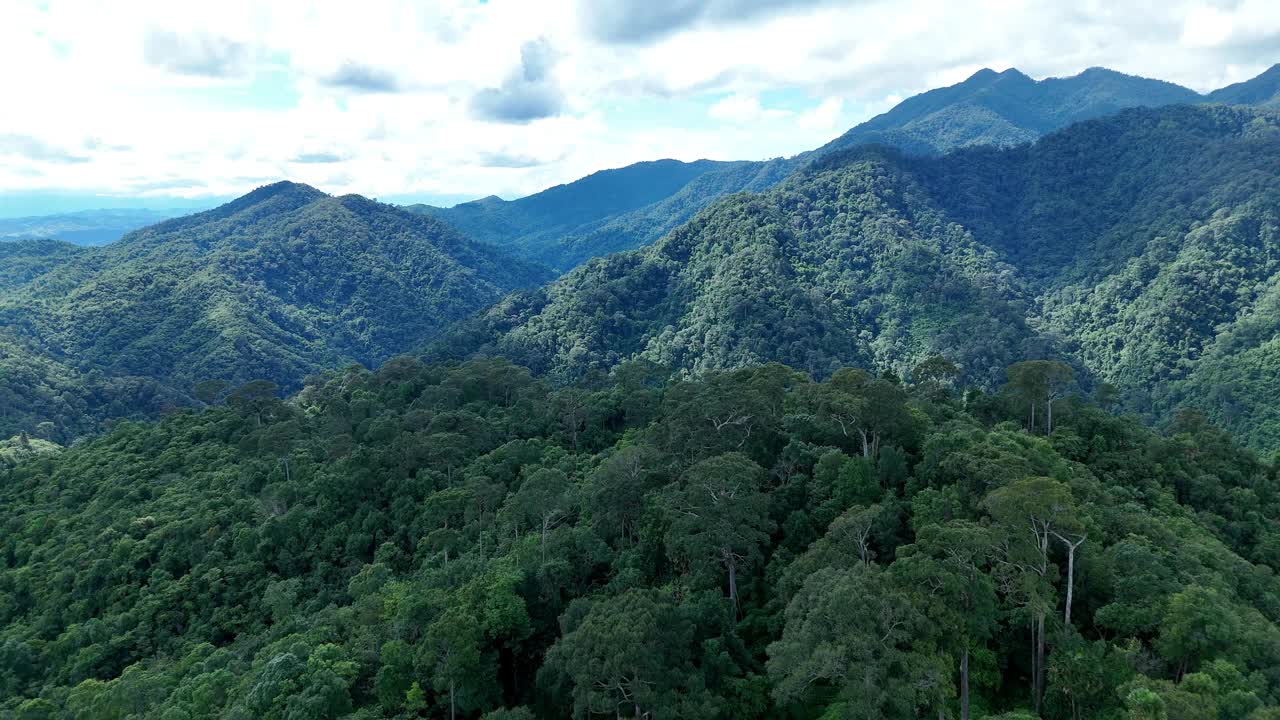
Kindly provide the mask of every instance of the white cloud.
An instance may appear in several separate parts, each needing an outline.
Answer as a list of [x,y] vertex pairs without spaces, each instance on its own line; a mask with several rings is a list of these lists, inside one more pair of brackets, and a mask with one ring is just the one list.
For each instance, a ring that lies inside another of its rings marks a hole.
[[722,121],[741,124],[756,123],[784,118],[793,115],[792,111],[763,107],[757,96],[748,94],[733,94],[713,104],[708,110],[708,114],[711,118]]
[[[820,145],[900,98],[961,79],[980,67],[1016,67],[1036,77],[1071,74],[1096,64],[1206,90],[1250,77],[1280,59],[1280,2],[1174,0],[1154,11],[1149,4],[1094,0],[1082,3],[919,0],[853,2],[721,0],[699,11],[685,0],[663,0],[663,13],[648,13],[644,32],[624,33],[618,23],[645,9],[647,0],[612,0],[604,5],[573,0],[475,0],[330,2],[233,0],[211,3],[147,0],[125,3],[11,0],[0,5],[0,61],[6,72],[5,157],[0,166],[0,192],[52,188],[132,193],[231,194],[281,176],[320,184],[328,191],[370,194],[518,195],[612,166],[659,157],[760,158],[794,153]],[[643,108],[643,116],[619,116],[614,107]]]
[[806,129],[830,131],[836,129],[843,115],[844,103],[842,99],[837,97],[830,97],[823,100],[821,104],[809,111],[802,114],[797,120],[797,124]]

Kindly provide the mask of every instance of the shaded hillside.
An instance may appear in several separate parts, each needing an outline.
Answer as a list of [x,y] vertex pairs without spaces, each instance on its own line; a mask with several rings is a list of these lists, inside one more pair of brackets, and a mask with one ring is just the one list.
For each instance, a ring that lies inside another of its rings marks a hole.
[[[1182,106],[1157,110],[1135,110],[1074,126],[1026,148],[973,150],[931,159],[866,148],[825,158],[768,193],[724,199],[650,248],[591,261],[546,289],[514,295],[458,329],[437,351],[500,353],[560,377],[575,378],[638,357],[691,372],[779,359],[818,376],[847,363],[903,372],[930,355],[943,355],[960,365],[972,381],[991,386],[1011,361],[1044,355],[1066,358],[1092,378],[1116,384],[1128,406],[1158,418],[1181,404],[1199,405],[1216,421],[1239,431],[1258,447],[1280,448],[1280,424],[1271,420],[1270,380],[1248,383],[1274,353],[1263,307],[1280,268],[1280,121],[1272,114],[1240,108]],[[1199,360],[1214,357],[1214,376],[1235,377],[1232,405],[1223,404],[1197,377],[1210,371]],[[1250,352],[1215,350],[1221,342]]]
[[127,416],[134,413],[113,408],[114,399],[93,394],[72,405],[77,411],[54,417],[38,395],[65,396],[58,382],[18,388],[17,367],[25,366],[24,378],[43,370],[49,377],[81,376],[87,390],[89,377],[159,384],[167,396],[187,397],[194,383],[208,379],[237,384],[260,378],[293,388],[310,372],[354,362],[374,365],[433,336],[450,322],[492,302],[507,291],[547,279],[545,271],[468,240],[444,223],[355,196],[331,197],[304,185],[278,182],[208,212],[168,221],[131,234],[111,247],[81,252],[0,294],[0,342],[6,348],[3,379],[10,392],[29,399],[17,405],[18,429],[43,420],[54,420],[68,433],[81,430],[103,415]]

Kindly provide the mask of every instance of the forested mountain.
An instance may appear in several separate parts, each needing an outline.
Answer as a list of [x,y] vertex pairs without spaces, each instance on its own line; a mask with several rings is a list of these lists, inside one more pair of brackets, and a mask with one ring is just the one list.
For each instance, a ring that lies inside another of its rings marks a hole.
[[901,373],[928,356],[941,355],[960,366],[970,381],[991,388],[1009,363],[1032,357],[1064,357],[1087,381],[1117,385],[1126,405],[1156,420],[1189,403],[1258,448],[1280,449],[1279,376],[1274,312],[1280,280],[1280,122],[1274,114],[1241,108],[1180,106],[1156,110],[1134,110],[1073,126],[1030,145],[1011,149],[979,148],[942,156],[912,156],[875,146],[833,154],[793,176],[773,191],[724,199],[650,248],[590,261],[547,288],[516,294],[454,330],[433,352],[455,356],[473,351],[502,355],[561,379],[581,378],[638,357],[688,373],[778,360],[821,378],[849,363]]
[[958,391],[953,367],[935,357],[899,381],[844,368],[821,384],[780,365],[711,373],[695,381],[669,383],[651,367],[632,363],[591,384],[554,388],[503,360],[428,367],[406,359],[314,379],[288,402],[246,390],[203,412],[181,412],[158,423],[124,423],[104,437],[6,469],[0,444],[0,718],[307,720],[592,718],[970,718],[1275,720],[1280,702],[1280,495],[1276,471],[1191,414],[1161,435],[1056,390],[1069,386],[1064,366],[1033,362],[1009,368],[1010,383],[997,395]]
[[82,250],[76,246],[61,241],[45,239],[27,239],[0,243],[0,292],[20,286],[48,272],[63,263],[82,254]]
[[1247,104],[1270,108],[1280,108],[1280,64],[1276,64],[1266,71],[1253,79],[1225,87],[1210,93],[1206,98],[1212,102],[1230,104]]
[[668,197],[697,177],[725,164],[705,160],[689,163],[672,160],[658,160],[597,172],[572,183],[555,186],[539,193],[513,201],[506,201],[494,196],[445,208],[422,205],[407,206],[408,210],[440,217],[475,239],[510,248],[530,257],[553,257],[561,238]]
[[869,144],[887,145],[912,154],[937,154],[972,145],[1009,146],[1026,143],[1071,124],[1135,107],[1207,102],[1275,106],[1280,100],[1280,68],[1279,64],[1253,80],[1228,87],[1205,96],[1171,83],[1132,76],[1101,68],[1091,68],[1075,76],[1035,81],[1013,68],[999,73],[985,68],[963,82],[917,95],[857,126],[821,148],[790,158],[756,162],[712,163],[707,161],[685,164],[669,160],[639,164],[600,173],[511,202],[492,197],[446,209],[420,205],[408,209],[438,216],[477,239],[508,248],[524,256],[565,271],[592,257],[648,245],[686,221],[717,198],[737,192],[766,190],[803,165],[842,149]]
[[1171,83],[1127,75],[1103,68],[1091,68],[1075,76],[1037,81],[1012,68],[999,73],[985,68],[957,85],[929,91],[908,99],[888,111],[861,124],[817,151],[819,155],[859,145],[877,143],[917,154],[935,154],[973,145],[1010,146],[1030,142],[1048,133],[1074,123],[1138,106],[1153,107],[1202,101],[1199,93]]
[[544,281],[548,272],[471,241],[444,223],[357,196],[331,197],[304,185],[281,183],[261,188],[220,208],[141,229],[109,247],[78,251],[52,243],[24,243],[0,248],[7,255],[0,286],[0,438],[52,421],[57,439],[73,437],[105,417],[130,417],[192,400],[194,385],[207,379],[237,385],[257,378],[294,388],[310,373],[352,362],[375,365],[432,337],[450,322],[490,303],[511,289]]
[[78,245],[93,246],[108,244],[117,240],[126,233],[174,216],[177,212],[138,208],[140,209],[110,209],[90,210],[42,216],[11,218],[0,218],[0,242],[26,238],[58,239]]

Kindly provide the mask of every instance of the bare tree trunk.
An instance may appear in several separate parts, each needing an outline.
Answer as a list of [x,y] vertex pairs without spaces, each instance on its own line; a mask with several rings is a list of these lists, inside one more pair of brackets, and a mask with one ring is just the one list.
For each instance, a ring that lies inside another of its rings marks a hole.
[[961,681],[960,694],[960,716],[961,720],[969,720],[970,716],[969,701],[969,648],[967,642],[962,652],[960,667],[960,677]]
[[1037,643],[1038,639],[1036,629],[1036,624],[1034,618],[1030,622],[1031,635],[1032,634],[1030,645],[1031,651],[1031,688],[1033,696],[1033,705],[1038,697],[1038,691],[1037,684],[1039,675],[1038,670],[1038,666]]
[[1030,411],[1029,432],[1034,435],[1035,429],[1035,408],[1036,404],[1033,399],[1030,405]]
[[729,593],[729,597],[732,603],[736,613],[738,602],[736,573],[737,569],[737,563],[736,559],[731,552],[726,554],[726,561],[728,573]]
[[1046,649],[1045,626],[1045,612],[1041,609],[1037,622],[1038,628],[1036,650],[1037,655],[1036,670],[1037,676],[1035,686],[1036,690],[1035,705],[1036,715],[1040,714],[1045,693],[1045,659]]
[[1051,394],[1047,399],[1046,404],[1047,408],[1047,424],[1046,435],[1051,435],[1053,428],[1052,412],[1053,398]]
[[1071,615],[1073,599],[1074,585],[1074,557],[1076,545],[1069,545],[1068,556],[1068,577],[1066,599],[1064,614],[1064,627],[1070,628],[1071,624]]
[[456,720],[455,686],[454,680],[451,680],[450,685],[450,716],[451,720]]
[[1067,585],[1064,614],[1064,626],[1070,627],[1074,590],[1074,558],[1076,550],[1086,541],[1087,536],[1079,536],[1079,539],[1074,542],[1054,531],[1055,536],[1068,548],[1068,562]]

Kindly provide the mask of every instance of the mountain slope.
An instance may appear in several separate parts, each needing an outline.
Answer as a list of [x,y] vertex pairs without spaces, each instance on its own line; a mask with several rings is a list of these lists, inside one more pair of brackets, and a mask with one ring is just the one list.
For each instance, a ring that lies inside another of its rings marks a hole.
[[[910,156],[873,148],[856,149],[820,160],[768,193],[724,199],[650,248],[589,262],[546,289],[513,296],[454,331],[450,348],[504,354],[561,377],[574,378],[638,357],[690,372],[778,360],[821,376],[841,365],[862,364],[903,374],[929,355],[943,355],[960,365],[970,379],[992,387],[1010,362],[1029,357],[1067,357],[1090,381],[1103,380],[1118,385],[1128,406],[1156,418],[1191,403],[1262,448],[1280,448],[1280,425],[1272,421],[1261,385],[1243,381],[1275,357],[1264,304],[1280,274],[1280,125],[1275,115],[1240,108],[1179,106],[1157,110],[1134,110],[1077,125],[1024,148],[975,150],[939,157]],[[1240,376],[1236,402],[1230,408],[1213,400],[1203,374]],[[1206,354],[1217,363],[1211,371],[1199,363]]]
[[[9,348],[7,363],[45,366],[52,377],[72,372],[155,384],[182,398],[196,382],[210,378],[236,384],[263,378],[291,388],[315,371],[355,361],[373,366],[428,339],[452,321],[494,301],[508,290],[546,280],[546,270],[512,259],[493,248],[471,242],[441,222],[355,196],[331,197],[306,186],[279,182],[213,210],[165,222],[131,234],[115,245],[82,253],[0,294],[0,338]],[[42,408],[28,406],[25,413],[78,431],[76,419],[44,417]],[[96,397],[84,400],[89,422],[111,399]]]
[[1208,94],[1207,99],[1211,102],[1230,104],[1246,104],[1269,108],[1280,108],[1280,62],[1254,78],[1219,89]]
[[[834,152],[866,144],[882,144],[913,154],[936,154],[976,145],[1006,147],[1029,142],[1071,124],[1132,108],[1208,102],[1275,106],[1280,74],[1279,65],[1252,80],[1204,96],[1172,83],[1127,75],[1102,68],[1091,68],[1071,77],[1034,80],[1013,68],[1000,73],[985,68],[959,84],[922,93],[859,125],[822,147],[791,158],[757,162],[715,163],[643,163],[601,173],[512,202],[489,198],[446,209],[415,205],[411,209],[440,217],[480,240],[507,247],[521,255],[560,269],[569,269],[587,259],[650,244],[719,197],[737,192],[765,190],[806,164]],[[608,191],[595,189],[607,181]]]
[[1131,76],[1101,68],[1091,68],[1075,76],[1036,81],[1013,68],[999,73],[989,69],[980,70],[964,82],[911,97],[888,111],[857,126],[817,151],[818,155],[863,144],[884,144],[917,154],[940,153],[972,145],[1011,146],[1028,142],[1070,124],[1138,106],[1154,107],[1199,101],[1201,97],[1193,91],[1168,82]]
[[556,186],[536,194],[513,201],[490,197],[448,208],[440,208],[424,205],[408,206],[409,210],[438,217],[452,224],[474,239],[508,248],[528,257],[553,262],[557,259],[556,247],[562,237],[588,232],[594,225],[660,201],[672,195],[700,176],[731,164],[704,160],[688,163],[671,160],[658,160],[595,173],[572,183]]

